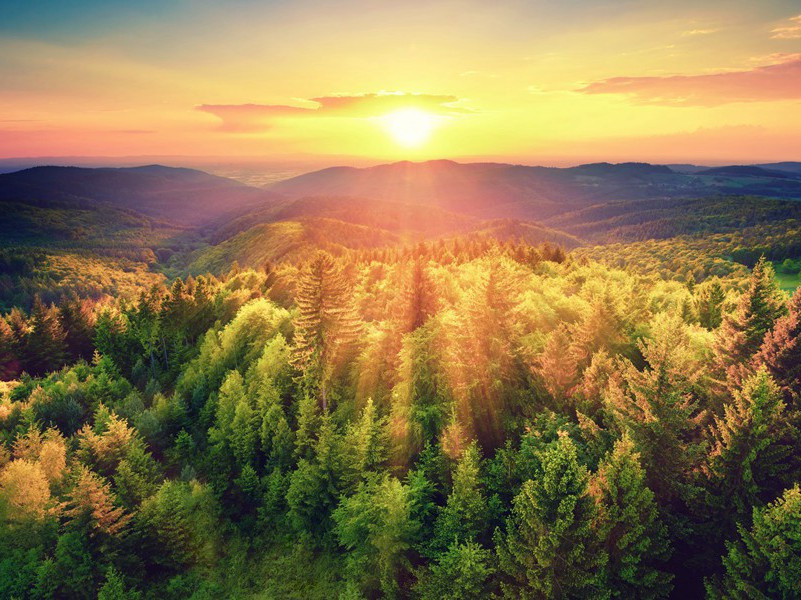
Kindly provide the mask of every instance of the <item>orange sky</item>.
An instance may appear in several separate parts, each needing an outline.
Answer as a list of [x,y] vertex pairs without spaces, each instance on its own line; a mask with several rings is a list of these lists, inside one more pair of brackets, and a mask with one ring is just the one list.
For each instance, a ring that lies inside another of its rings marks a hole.
[[[288,156],[341,156],[374,160],[446,158],[481,158],[543,164],[603,160],[726,162],[801,160],[801,5],[794,1],[655,2],[568,0],[560,2],[323,2],[196,1],[119,3],[91,0],[69,3],[34,0],[4,9],[0,37],[0,157],[43,156],[206,155],[276,159]],[[387,116],[412,108],[425,116],[426,134],[404,144]]]

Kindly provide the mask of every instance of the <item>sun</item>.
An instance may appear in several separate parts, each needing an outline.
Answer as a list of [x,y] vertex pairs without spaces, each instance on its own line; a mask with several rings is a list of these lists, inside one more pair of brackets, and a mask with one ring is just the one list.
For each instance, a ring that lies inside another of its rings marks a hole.
[[380,118],[382,125],[397,144],[409,148],[419,147],[426,143],[437,124],[437,118],[432,114],[416,108],[404,108],[388,114]]

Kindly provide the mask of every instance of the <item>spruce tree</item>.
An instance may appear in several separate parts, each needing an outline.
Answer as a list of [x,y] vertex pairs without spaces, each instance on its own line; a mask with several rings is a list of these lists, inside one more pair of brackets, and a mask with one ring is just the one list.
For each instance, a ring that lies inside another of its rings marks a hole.
[[745,600],[792,599],[801,597],[801,491],[796,483],[793,488],[786,490],[780,498],[763,508],[753,510],[753,526],[749,529],[739,525],[739,540],[727,544],[727,552],[722,559],[724,570],[723,576],[707,580],[706,585],[708,597],[715,600]]
[[658,568],[669,556],[670,552],[666,528],[660,521],[653,493],[645,484],[645,474],[639,462],[639,456],[631,439],[623,438],[616,443],[613,450],[599,467],[598,472],[591,478],[590,489],[599,510],[595,520],[595,530],[609,557],[605,573],[605,582],[615,598],[663,598],[670,593],[672,576]]
[[407,286],[403,289],[402,302],[403,312],[401,316],[402,329],[405,334],[414,331],[423,325],[432,314],[436,313],[436,298],[431,289],[431,284],[429,280],[423,260],[418,256],[414,261]]
[[319,399],[324,411],[328,408],[329,384],[343,352],[349,348],[359,335],[361,325],[353,309],[349,286],[341,271],[328,253],[320,251],[303,270],[297,286],[296,299],[299,315],[295,322],[294,350],[292,364],[303,373],[307,390]]
[[31,330],[27,337],[26,350],[26,370],[35,375],[42,375],[50,371],[61,368],[67,361],[67,355],[66,334],[62,326],[57,309],[53,305],[47,307],[37,295],[34,301],[30,319]]
[[630,435],[636,446],[646,473],[647,485],[655,494],[660,504],[688,498],[696,469],[703,455],[702,420],[705,414],[699,409],[695,388],[700,378],[698,362],[693,358],[690,337],[682,320],[677,316],[666,315],[653,323],[653,338],[640,343],[640,350],[647,365],[641,372],[628,362],[622,380],[611,379],[605,394],[605,400],[618,421],[623,432]]
[[731,402],[725,405],[723,415],[715,417],[710,430],[712,442],[706,469],[709,479],[710,504],[722,525],[722,533],[732,533],[734,522],[743,520],[750,512],[752,506],[764,504],[786,487],[787,470],[793,432],[788,426],[784,412],[784,405],[779,388],[764,367],[743,382],[742,389],[734,392]]
[[752,270],[747,289],[741,297],[736,309],[732,314],[726,315],[719,330],[716,351],[719,366],[724,370],[728,370],[748,360],[759,351],[766,334],[774,325],[777,320],[787,312],[785,297],[777,285],[772,265],[762,256]]
[[453,477],[453,487],[445,505],[442,509],[436,522],[433,545],[435,549],[443,550],[455,542],[473,542],[479,540],[487,527],[488,509],[480,476],[481,460],[477,443],[473,442],[465,450],[456,466]]
[[19,353],[19,345],[10,326],[6,320],[0,316],[0,381],[5,381],[14,379],[19,373],[20,368]]
[[782,389],[786,400],[798,405],[801,400],[801,287],[799,287],[791,298],[788,314],[780,318],[776,323],[772,331],[767,334],[761,348],[754,361],[757,364],[764,364]]
[[59,306],[59,316],[63,327],[66,333],[66,344],[69,355],[73,360],[82,359],[90,361],[94,350],[93,338],[96,319],[92,309],[91,301],[79,298],[74,292],[70,298],[62,300]]
[[574,444],[565,434],[542,452],[540,475],[534,480],[527,480],[514,500],[512,515],[508,521],[506,533],[496,532],[495,541],[499,567],[502,574],[501,588],[506,598],[536,599],[551,598],[609,598],[609,591],[603,588],[603,573],[607,560],[606,552],[598,546],[592,523],[595,517],[595,508],[587,487],[588,476],[585,468],[579,465]]

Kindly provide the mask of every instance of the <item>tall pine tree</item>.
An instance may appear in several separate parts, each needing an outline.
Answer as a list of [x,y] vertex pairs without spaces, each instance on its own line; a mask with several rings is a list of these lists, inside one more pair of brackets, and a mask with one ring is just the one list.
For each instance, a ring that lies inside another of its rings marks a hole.
[[764,364],[782,389],[786,400],[792,402],[798,407],[801,400],[801,287],[799,287],[791,298],[788,314],[780,318],[776,323],[772,331],[767,334],[760,350],[755,359],[755,364]]
[[542,470],[537,480],[527,480],[514,500],[513,510],[505,535],[496,532],[496,547],[499,567],[502,573],[501,588],[505,597],[518,599],[553,598],[609,598],[609,592],[603,588],[603,573],[607,560],[606,552],[598,546],[592,523],[595,516],[595,508],[587,487],[588,476],[585,468],[579,465],[574,444],[567,435],[562,436],[545,450],[541,456]]
[[320,251],[303,270],[297,286],[296,297],[299,313],[294,323],[295,327],[293,365],[302,372],[308,393],[318,398],[324,411],[328,409],[329,387],[332,377],[344,354],[358,337],[361,325],[352,305],[349,285],[334,260],[328,253]]
[[616,443],[613,450],[599,467],[598,472],[591,478],[590,489],[598,509],[595,525],[595,530],[610,557],[605,572],[605,582],[615,598],[663,598],[670,593],[672,576],[660,569],[660,564],[669,557],[670,551],[666,528],[660,521],[653,493],[645,484],[645,474],[639,462],[639,456],[631,439],[623,438]]
[[748,360],[758,352],[767,333],[774,325],[777,319],[786,313],[785,296],[778,287],[772,266],[763,256],[753,268],[746,292],[742,295],[735,311],[725,316],[719,329],[716,350],[718,365],[724,371],[736,370],[737,366]]
[[739,526],[740,539],[729,544],[727,553],[723,556],[724,576],[706,581],[708,597],[715,600],[757,600],[801,598],[801,489],[796,485],[767,507],[753,510],[753,525],[750,530]]

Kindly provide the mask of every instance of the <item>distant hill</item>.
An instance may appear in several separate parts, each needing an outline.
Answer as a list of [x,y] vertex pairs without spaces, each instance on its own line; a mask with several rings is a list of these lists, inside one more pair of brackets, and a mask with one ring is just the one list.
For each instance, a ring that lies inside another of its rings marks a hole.
[[786,161],[782,162],[755,165],[766,169],[777,171],[784,171],[801,174],[801,162]]
[[189,259],[189,272],[195,274],[208,272],[217,273],[227,271],[235,261],[242,266],[259,267],[268,262],[295,261],[305,258],[315,249],[324,249],[336,254],[348,249],[369,249],[396,245],[402,241],[400,237],[386,230],[329,219],[316,217],[258,224],[218,244],[198,250]]
[[746,166],[727,166],[708,169],[696,172],[696,175],[705,176],[728,177],[758,177],[788,179],[795,179],[801,176],[801,171],[797,174],[790,171],[785,171],[765,168],[764,166],[744,165]]
[[679,172],[666,166],[643,163],[596,163],[561,169],[492,163],[461,164],[450,161],[430,161],[420,163],[402,162],[366,168],[336,167],[310,173],[274,184],[270,189],[288,197],[319,196],[348,196],[432,206],[480,218],[545,219],[598,204],[620,201],[750,194],[782,198],[801,199],[801,179],[785,172],[771,171],[757,167],[728,167],[701,170],[697,173]]
[[207,225],[250,209],[262,206],[277,199],[274,193],[247,186],[238,182],[191,169],[166,167],[157,165],[126,168],[35,167],[12,173],[0,175],[0,201],[24,203],[38,206],[89,207],[104,204],[135,211],[148,216],[164,219],[183,226],[198,226]]

